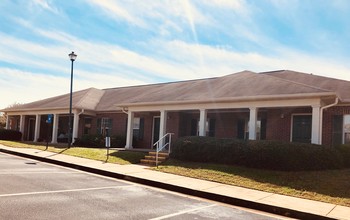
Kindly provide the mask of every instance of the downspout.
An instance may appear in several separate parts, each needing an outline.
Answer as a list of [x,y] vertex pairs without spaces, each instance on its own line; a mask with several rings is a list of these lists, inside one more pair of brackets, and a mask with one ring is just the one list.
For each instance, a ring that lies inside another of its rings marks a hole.
[[83,108],[79,114],[78,112],[78,116],[79,116],[84,113],[85,110]]
[[320,127],[319,131],[320,131],[319,141],[320,145],[322,144],[323,128],[322,130],[323,126],[323,110],[334,106],[338,104],[339,100],[338,96],[337,98],[336,96],[335,102],[326,106],[321,107],[320,112]]
[[126,114],[128,114],[128,111],[124,109],[128,109],[126,107],[122,107],[122,112]]

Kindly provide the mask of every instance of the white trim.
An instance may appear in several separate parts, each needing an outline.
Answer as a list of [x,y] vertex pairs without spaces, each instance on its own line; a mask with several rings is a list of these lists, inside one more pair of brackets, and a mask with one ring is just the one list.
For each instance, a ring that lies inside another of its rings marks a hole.
[[78,138],[79,122],[79,114],[75,112],[73,118],[73,127],[72,138],[71,142],[72,144],[74,143],[76,138]]
[[174,101],[170,101],[148,102],[126,103],[115,104],[115,106],[121,108],[125,107],[146,106],[154,106],[171,105],[194,104],[205,104],[207,105],[211,103],[223,103],[240,102],[263,101],[267,102],[284,100],[303,99],[319,99],[322,97],[332,96],[336,96],[336,92],[323,92],[319,93],[294,94],[272,95],[249,96],[244,97],[244,96],[229,98],[220,98],[205,100],[196,100]]
[[57,142],[58,132],[59,120],[59,116],[58,114],[54,114],[53,122],[52,133],[52,139],[51,143],[56,144]]
[[[25,121],[25,115],[20,115],[20,123],[19,130],[23,135],[24,133],[24,131],[25,127],[24,129]],[[22,140],[23,138],[24,134],[23,136],[22,134]]]
[[321,110],[320,106],[313,106],[312,109],[312,120],[311,137],[311,143],[314,144],[320,144],[320,120]]
[[202,136],[206,136],[206,129],[208,117],[207,119],[207,112],[209,112],[205,109],[200,109],[200,116],[198,125],[200,126],[198,126],[199,134],[197,135]]
[[255,107],[250,107],[252,108],[248,108],[250,109],[249,116],[249,140],[256,140],[256,129],[257,125],[258,111],[259,109]]
[[[160,123],[159,127],[160,125],[159,132],[159,138],[162,138],[167,132],[166,133],[167,121],[167,111],[164,111],[164,110],[160,112]],[[165,143],[164,144],[165,139],[162,139],[160,143],[161,148]]]
[[39,115],[36,115],[35,127],[34,140],[32,141],[37,142],[40,136],[40,131],[41,119],[41,115],[37,114]]
[[126,144],[125,149],[131,149],[133,148],[132,143],[133,145],[133,124],[134,116],[134,112],[130,111],[128,111],[127,129],[127,131]]
[[10,127],[10,117],[7,113],[6,115],[6,125],[5,129],[7,129],[7,131]]
[[131,106],[128,107],[129,111],[142,112],[149,112],[153,111],[158,112],[163,110],[170,111],[193,110],[197,111],[199,109],[215,110],[224,109],[237,109],[246,108],[248,109],[252,107],[261,108],[271,108],[276,107],[280,108],[287,107],[309,107],[320,104],[320,98],[312,98],[308,99],[289,99],[281,100],[259,101],[247,101],[237,102],[203,103],[195,103],[179,104],[159,105]]

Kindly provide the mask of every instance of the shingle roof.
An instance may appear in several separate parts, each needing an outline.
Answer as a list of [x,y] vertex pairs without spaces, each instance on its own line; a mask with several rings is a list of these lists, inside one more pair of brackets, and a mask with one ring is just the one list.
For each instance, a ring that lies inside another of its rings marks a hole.
[[[70,94],[62,95],[25,104],[16,106],[9,108],[3,109],[4,112],[10,111],[27,110],[34,110],[61,109],[65,109],[69,108],[69,104]],[[105,91],[93,88],[83,90],[79,91],[73,93],[72,98],[72,108],[82,108],[88,110],[95,110],[96,106],[99,102]]]
[[[240,98],[254,98],[274,96],[302,95],[315,94],[324,94],[332,92],[337,92],[340,97],[348,100],[350,97],[350,82],[307,74],[290,71],[280,71],[261,73],[256,73],[248,71],[241,72],[221,77],[186,81],[137,86],[114,88],[101,90],[93,88],[74,92],[73,97],[73,108],[79,108],[88,110],[103,111],[116,111],[116,105],[122,105],[142,103],[147,103],[151,104],[171,102],[196,102],[200,101],[207,102],[218,100]],[[10,111],[46,109],[68,108],[69,102],[69,94],[63,95],[18,106],[8,109],[4,109],[5,112]]]
[[331,91],[336,92],[338,96],[342,102],[350,102],[350,82],[348,81],[325,77],[312,74],[308,74],[294,71],[286,70],[279,70],[281,71],[266,72],[265,75],[268,75],[295,82],[310,86],[314,86],[313,87]]

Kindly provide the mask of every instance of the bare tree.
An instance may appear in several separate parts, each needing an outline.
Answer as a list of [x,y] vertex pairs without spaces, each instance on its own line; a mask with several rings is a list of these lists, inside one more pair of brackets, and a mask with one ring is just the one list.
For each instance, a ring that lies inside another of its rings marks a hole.
[[0,113],[0,128],[4,128],[6,125],[6,116],[2,113]]

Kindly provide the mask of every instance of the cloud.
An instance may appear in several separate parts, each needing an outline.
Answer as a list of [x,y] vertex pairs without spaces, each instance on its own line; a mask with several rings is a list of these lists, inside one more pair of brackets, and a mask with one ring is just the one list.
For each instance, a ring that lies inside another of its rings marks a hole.
[[46,0],[32,0],[32,4],[35,5],[36,5],[55,14],[59,14],[59,12],[57,8],[52,5],[50,1]]

